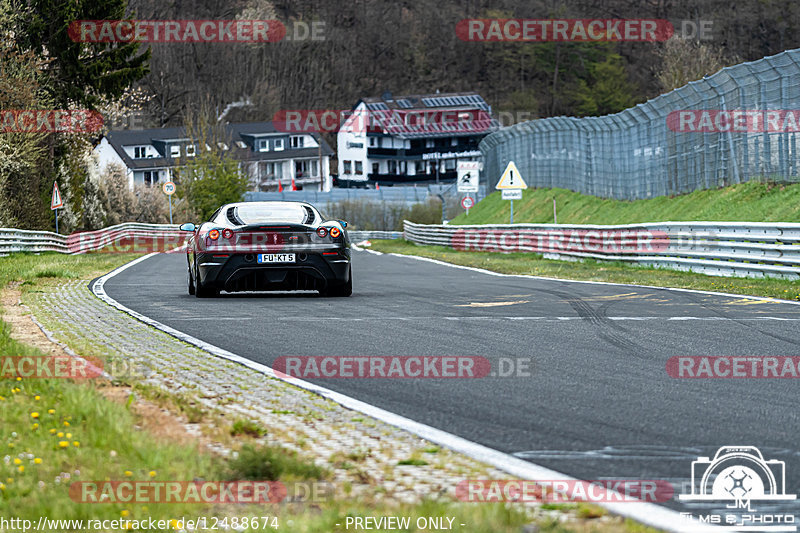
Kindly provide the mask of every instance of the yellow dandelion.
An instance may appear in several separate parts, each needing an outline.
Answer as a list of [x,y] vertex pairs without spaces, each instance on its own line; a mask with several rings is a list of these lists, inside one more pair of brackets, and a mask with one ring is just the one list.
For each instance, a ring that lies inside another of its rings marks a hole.
[[67,434],[66,432],[66,437],[67,439],[71,439],[72,438],[72,434],[68,432]]
[[57,437],[62,438],[64,437],[64,433],[62,432],[58,432],[57,435]]
[[22,379],[21,377],[17,377],[16,379],[18,382],[23,380]]
[[40,396],[38,395],[37,394],[34,398],[34,400],[38,401],[39,399],[40,401]]
[[4,401],[6,399],[2,396],[0,396],[0,401]]
[[156,471],[150,471],[149,474],[150,477],[152,478],[156,477],[157,474]]
[[4,491],[6,487],[5,484],[1,483],[0,484],[0,491]]
[[124,474],[126,477],[130,477],[134,474],[131,471],[127,470],[124,473]]
[[17,458],[16,457],[13,461],[13,462],[15,465],[19,465],[23,463],[22,462],[21,459]]
[[55,409],[49,409],[48,412],[48,414],[52,415],[55,414]]
[[129,530],[133,529],[132,528],[132,526],[130,522],[126,521],[124,525],[124,529]]
[[74,447],[79,447],[80,445],[81,444],[77,441],[73,441],[73,443],[72,443]]
[[19,467],[18,465],[18,471],[21,473],[23,473],[25,469],[24,465],[20,465]]
[[69,422],[65,421],[64,421],[63,425],[66,427],[69,427],[70,426]]
[[122,510],[120,514],[122,518],[128,517],[130,514],[128,510]]
[[8,447],[10,448],[14,448],[15,447],[14,443],[8,443]]
[[39,418],[39,413],[37,412],[32,412],[30,415],[32,418],[37,419]]
[[69,442],[65,441],[60,441],[59,443],[59,447],[64,448],[68,447],[69,446]]
[[57,430],[55,429],[51,429],[49,430],[50,434],[55,434]]
[[6,483],[8,484],[12,484],[14,480],[13,478],[7,478]]
[[34,423],[31,428],[35,430],[38,429],[39,425],[38,423]]
[[37,464],[37,465],[42,463],[42,459],[40,458],[34,458],[34,463]]

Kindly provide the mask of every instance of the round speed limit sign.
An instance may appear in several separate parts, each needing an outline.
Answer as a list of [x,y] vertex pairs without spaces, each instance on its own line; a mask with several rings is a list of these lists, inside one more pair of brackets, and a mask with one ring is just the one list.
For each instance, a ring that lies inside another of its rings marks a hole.
[[173,181],[166,181],[162,186],[163,192],[168,195],[171,195],[175,193],[176,187]]
[[462,199],[461,204],[464,209],[470,209],[474,204],[474,200],[469,196],[467,196]]

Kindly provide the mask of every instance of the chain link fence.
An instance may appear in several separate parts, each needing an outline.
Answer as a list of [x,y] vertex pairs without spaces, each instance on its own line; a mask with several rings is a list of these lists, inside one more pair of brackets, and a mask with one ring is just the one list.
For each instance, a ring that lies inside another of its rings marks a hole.
[[800,48],[758,60],[725,68],[715,74],[613,115],[586,118],[556,117],[524,122],[487,136],[480,145],[485,161],[485,175],[490,183],[496,181],[509,161],[514,161],[529,186],[562,188],[601,197],[629,200],[680,194],[760,179],[787,182],[798,182],[798,158],[797,145],[800,117]]

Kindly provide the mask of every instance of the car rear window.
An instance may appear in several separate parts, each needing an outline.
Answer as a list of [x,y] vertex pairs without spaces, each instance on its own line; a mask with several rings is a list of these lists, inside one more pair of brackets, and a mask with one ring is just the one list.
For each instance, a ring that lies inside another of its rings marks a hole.
[[313,219],[313,211],[309,214],[309,210],[302,204],[255,204],[251,205],[244,205],[232,207],[233,212],[229,212],[229,218],[239,220],[243,224],[251,224],[281,222],[300,224],[310,222],[309,218]]

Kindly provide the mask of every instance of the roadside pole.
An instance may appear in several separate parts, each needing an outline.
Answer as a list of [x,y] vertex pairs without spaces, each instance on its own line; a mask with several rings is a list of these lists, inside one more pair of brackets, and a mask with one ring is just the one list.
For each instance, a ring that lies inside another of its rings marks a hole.
[[513,224],[514,217],[513,206],[514,200],[522,200],[522,190],[527,188],[526,184],[513,161],[509,161],[507,166],[500,179],[496,185],[496,189],[501,191],[503,200],[510,200],[510,224]]
[[162,189],[164,193],[168,196],[170,224],[173,225],[173,214],[171,197],[175,192],[176,187],[173,181],[167,181],[162,185]]
[[58,209],[63,207],[63,201],[56,181],[54,181],[54,185],[52,194],[51,199],[51,208],[54,212],[55,218],[55,232],[59,234],[58,213]]

